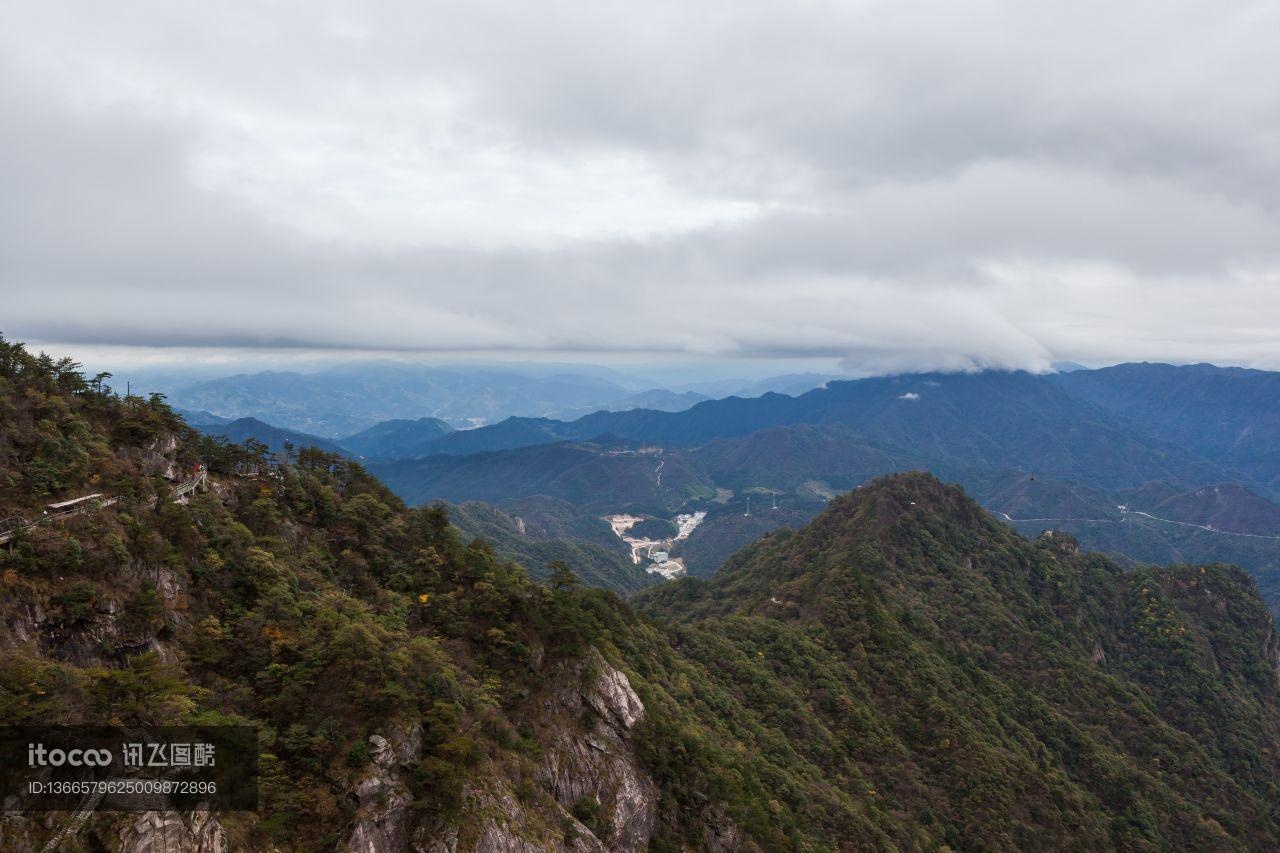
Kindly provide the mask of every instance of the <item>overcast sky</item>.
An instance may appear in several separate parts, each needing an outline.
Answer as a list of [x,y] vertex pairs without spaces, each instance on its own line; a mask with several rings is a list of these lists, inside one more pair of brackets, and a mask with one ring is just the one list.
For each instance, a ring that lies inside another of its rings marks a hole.
[[191,352],[418,351],[607,359],[616,355],[828,360],[858,371],[985,366],[1043,368],[1051,361],[1198,360],[1280,367],[1280,4],[1240,2],[909,3],[729,2],[256,2],[45,3],[10,7],[0,32],[0,326],[6,337],[61,345],[78,354],[120,345],[170,356]]

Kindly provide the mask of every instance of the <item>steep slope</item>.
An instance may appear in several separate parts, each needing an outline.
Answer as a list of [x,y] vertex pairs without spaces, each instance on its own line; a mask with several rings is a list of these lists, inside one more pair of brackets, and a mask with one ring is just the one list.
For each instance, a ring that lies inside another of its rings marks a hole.
[[775,534],[737,556],[712,581],[683,580],[645,593],[638,601],[649,613],[677,622],[681,648],[716,686],[743,703],[736,728],[758,756],[788,755],[794,766],[810,766],[812,777],[779,777],[778,791],[804,790],[806,816],[840,838],[863,838],[868,846],[1016,849],[1264,849],[1278,844],[1274,803],[1280,716],[1277,712],[1277,641],[1269,615],[1242,571],[1222,566],[1143,569],[1127,574],[1101,557],[1080,555],[1073,541],[1060,534],[1027,543],[999,524],[960,492],[925,475],[897,475],[843,497],[800,532]]
[[1168,441],[1176,443],[1228,469],[1237,470],[1265,489],[1280,489],[1280,461],[1273,449],[1280,443],[1280,373],[1239,368],[1223,368],[1207,364],[1176,366],[1166,364],[1132,363],[1090,371],[1080,371],[1053,377],[1054,382],[1074,395],[1114,412]]
[[[312,449],[285,466],[193,433],[159,400],[118,399],[89,387],[71,365],[42,361],[0,341],[0,495],[5,511],[29,517],[46,502],[94,491],[118,500],[20,528],[0,554],[0,713],[8,723],[247,724],[259,728],[261,809],[253,813],[95,813],[74,842],[89,850],[595,851],[917,849],[1273,849],[1280,845],[1277,643],[1271,620],[1244,573],[1225,566],[1121,569],[1059,535],[1024,541],[963,495],[925,475],[894,475],[840,498],[803,530],[773,534],[735,557],[713,581],[680,581],[641,594],[645,616],[609,593],[584,588],[563,564],[540,585],[482,541],[466,542],[441,508],[408,509],[358,464]],[[61,823],[6,816],[0,847],[37,851]],[[209,490],[175,500],[171,484],[200,461],[209,467]]]
[[[90,388],[71,363],[37,359],[0,339],[0,500],[4,510],[38,522],[14,528],[0,558],[0,715],[8,724],[252,724],[260,734],[259,809],[250,813],[94,813],[66,848],[131,851],[476,849],[643,850],[654,837],[734,826],[726,816],[711,828],[698,813],[665,807],[638,755],[645,710],[605,635],[631,633],[642,643],[660,641],[611,595],[583,589],[564,566],[542,587],[482,542],[465,544],[441,508],[410,511],[355,463],[307,449],[290,465],[271,466],[263,456],[201,437],[158,400],[119,399]],[[35,852],[65,823],[66,815],[9,817],[0,826],[2,849]],[[174,500],[170,483],[199,460],[208,465],[208,491]],[[39,516],[44,501],[83,494],[93,488],[104,494],[75,515]]]
[[343,448],[354,455],[373,458],[410,458],[427,452],[431,443],[453,432],[454,428],[438,418],[419,418],[415,419],[395,419],[381,422],[365,430],[338,440]]

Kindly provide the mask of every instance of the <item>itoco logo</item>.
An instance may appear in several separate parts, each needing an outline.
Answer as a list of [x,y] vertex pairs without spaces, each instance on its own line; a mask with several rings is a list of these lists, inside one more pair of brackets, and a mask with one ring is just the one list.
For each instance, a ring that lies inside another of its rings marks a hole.
[[109,749],[77,749],[64,750],[56,748],[49,750],[43,744],[36,744],[28,743],[28,759],[30,767],[65,766],[79,767],[83,766],[104,767],[112,765],[113,757]]

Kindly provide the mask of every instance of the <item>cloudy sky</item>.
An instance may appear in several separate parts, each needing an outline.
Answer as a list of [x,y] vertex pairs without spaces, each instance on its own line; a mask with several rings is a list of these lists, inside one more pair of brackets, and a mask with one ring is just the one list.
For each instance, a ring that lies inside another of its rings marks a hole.
[[1202,360],[1280,368],[1280,17],[1280,4],[1241,2],[755,2],[323,2],[134,3],[38,3],[10,9],[0,34],[0,329],[6,336],[86,352],[218,353],[413,352],[534,356],[828,360],[857,371],[985,365],[1042,368],[1051,361]]

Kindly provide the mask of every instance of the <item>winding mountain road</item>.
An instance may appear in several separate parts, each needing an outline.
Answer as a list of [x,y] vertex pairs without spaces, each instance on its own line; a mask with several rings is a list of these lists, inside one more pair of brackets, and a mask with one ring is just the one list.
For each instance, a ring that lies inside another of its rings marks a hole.
[[[1241,537],[1280,541],[1280,536],[1274,535],[1222,530],[1207,524],[1194,523],[1159,517],[1143,511],[1124,509],[1119,509],[1122,514],[1140,516],[1153,521],[1193,528],[1214,534]],[[1129,519],[1123,517],[1118,519],[1110,518],[1056,518],[1048,517],[1014,518],[1006,512],[997,510],[995,513],[1011,523],[1058,522],[1109,523],[1115,524],[1126,523]]]

